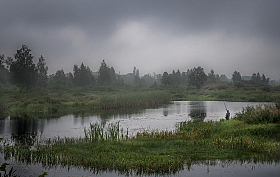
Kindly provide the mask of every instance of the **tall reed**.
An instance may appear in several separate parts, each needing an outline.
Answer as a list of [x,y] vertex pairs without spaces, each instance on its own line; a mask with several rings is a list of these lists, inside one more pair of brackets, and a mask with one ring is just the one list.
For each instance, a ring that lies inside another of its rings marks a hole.
[[85,128],[84,127],[85,140],[88,141],[92,142],[99,141],[111,141],[120,140],[124,140],[128,138],[128,128],[126,134],[125,133],[123,129],[124,128],[120,128],[119,121],[115,123],[110,123],[106,128],[105,126],[98,123],[90,124],[90,126],[88,130]]

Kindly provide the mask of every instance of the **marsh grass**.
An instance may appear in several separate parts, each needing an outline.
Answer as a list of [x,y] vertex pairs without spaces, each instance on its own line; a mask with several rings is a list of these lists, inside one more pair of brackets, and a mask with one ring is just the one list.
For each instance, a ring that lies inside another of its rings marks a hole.
[[1,100],[0,101],[0,114],[7,115],[19,115],[23,113],[49,113],[68,112],[79,111],[83,110],[86,111],[107,110],[122,109],[145,108],[153,106],[157,106],[168,103],[172,100],[169,92],[164,90],[123,91],[113,92],[99,92],[91,90],[82,90],[74,89],[64,90],[60,89],[56,90],[35,90],[23,93],[19,93],[17,90],[9,89],[6,90],[2,88],[0,91]]
[[102,109],[114,109],[135,108],[146,108],[152,106],[165,104],[170,102],[171,98],[170,94],[168,92],[164,91],[146,91],[144,92],[120,93],[111,95],[105,94],[107,95],[103,95],[99,98],[99,102],[96,103],[98,108],[99,107]]
[[[189,86],[185,87],[184,91],[182,91],[182,88],[173,89],[174,94],[174,99],[177,100],[200,101],[225,101],[248,102],[275,102],[280,100],[280,94],[279,89],[278,91],[279,86],[275,86],[273,87],[265,85],[244,84],[243,87],[238,87],[232,83],[225,83],[221,82],[221,83],[210,84],[206,85],[201,89],[198,90],[194,88]],[[184,96],[177,97],[177,95],[186,95]]]
[[260,85],[245,84],[244,87],[237,87],[231,83],[218,83],[206,85],[200,90],[190,86],[183,86],[147,88],[127,89],[123,88],[115,89],[104,87],[66,88],[60,88],[54,89],[52,88],[36,89],[19,93],[19,88],[12,86],[4,86],[0,87],[0,116],[4,117],[7,115],[16,115],[24,113],[51,113],[81,111],[109,110],[120,109],[143,108],[165,104],[175,100],[202,101],[210,101],[214,100],[231,101],[268,102],[275,102],[280,100],[280,95],[279,88]]
[[[90,169],[94,171],[107,170],[116,170],[123,173],[129,173],[133,171],[139,174],[166,174],[174,173],[182,169],[186,163],[189,168],[192,163],[203,160],[214,160],[218,159],[222,160],[261,161],[275,161],[279,162],[280,156],[280,127],[279,122],[273,123],[267,123],[250,124],[240,120],[238,116],[245,114],[241,112],[237,117],[228,121],[222,120],[218,122],[209,121],[209,122],[190,121],[179,123],[174,131],[147,131],[139,132],[134,136],[128,138],[128,130],[124,131],[120,126],[118,122],[105,126],[97,123],[91,124],[89,128],[85,130],[85,137],[77,139],[71,138],[63,138],[51,139],[36,143],[32,147],[19,145],[12,146],[6,145],[4,148],[5,157],[15,157],[19,160],[29,163],[42,163],[47,166],[56,166],[56,165],[81,167]],[[268,107],[263,107],[263,109],[273,109]]]
[[[7,172],[7,165],[11,165],[7,163],[3,163],[0,167],[0,177],[2,177],[2,174],[3,176],[4,177],[16,177],[15,172],[17,170],[13,170],[13,167],[10,167],[12,168],[8,171],[10,172]],[[3,171],[3,174],[2,173]]]
[[256,107],[250,106],[245,107],[247,108],[243,108],[241,112],[236,115],[235,119],[244,121],[249,124],[262,124],[275,123],[280,122],[280,109],[278,108],[277,107],[277,103],[276,106],[270,105],[260,105]]
[[128,138],[128,129],[125,135],[124,133],[125,133],[122,127],[121,129],[118,122],[116,123],[110,123],[105,129],[105,126],[97,123],[91,124],[90,122],[90,127],[88,130],[85,128],[84,127],[85,141],[89,142],[104,141],[111,141],[120,140],[124,140]]

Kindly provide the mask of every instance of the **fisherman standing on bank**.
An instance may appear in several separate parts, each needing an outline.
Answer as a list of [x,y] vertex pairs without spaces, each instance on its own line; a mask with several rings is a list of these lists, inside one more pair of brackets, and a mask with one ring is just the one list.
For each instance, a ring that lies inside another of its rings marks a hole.
[[228,119],[229,121],[230,115],[230,113],[228,109],[225,117],[227,121]]

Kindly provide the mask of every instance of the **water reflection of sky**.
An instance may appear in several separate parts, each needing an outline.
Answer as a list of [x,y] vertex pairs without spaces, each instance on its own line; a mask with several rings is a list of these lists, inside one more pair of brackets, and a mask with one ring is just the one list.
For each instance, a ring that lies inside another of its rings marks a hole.
[[12,136],[17,137],[18,135],[31,134],[35,134],[41,136],[42,138],[63,137],[79,137],[84,136],[84,127],[88,128],[91,123],[95,123],[97,122],[105,125],[110,123],[119,121],[121,127],[126,133],[127,127],[130,134],[135,134],[136,132],[148,130],[174,130],[176,123],[193,119],[197,119],[207,121],[211,120],[216,121],[225,117],[225,107],[230,110],[232,117],[236,113],[241,111],[243,107],[250,105],[254,106],[262,103],[231,102],[213,101],[177,101],[172,104],[165,105],[156,109],[147,109],[139,111],[114,112],[110,111],[99,113],[93,113],[90,115],[77,114],[73,115],[68,115],[57,118],[8,118],[0,120],[0,137],[9,138]]

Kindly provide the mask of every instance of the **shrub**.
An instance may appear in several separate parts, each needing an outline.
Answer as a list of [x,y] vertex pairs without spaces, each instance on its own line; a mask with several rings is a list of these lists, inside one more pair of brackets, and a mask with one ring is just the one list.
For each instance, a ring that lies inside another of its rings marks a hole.
[[245,83],[244,83],[240,81],[236,81],[238,82],[234,82],[234,86],[238,88],[242,88],[245,87]]
[[243,121],[249,124],[260,124],[275,123],[280,121],[280,112],[276,108],[271,105],[269,106],[263,106],[265,107],[259,106],[255,107],[251,106],[248,106],[241,111],[241,112],[236,114],[235,119]]
[[272,89],[268,86],[265,87],[261,90],[268,92],[272,91],[270,90]]
[[275,91],[280,91],[280,85],[272,87],[272,90]]
[[256,97],[252,97],[247,100],[250,102],[257,102],[257,98]]
[[228,89],[228,86],[224,85],[220,85],[216,88],[219,90]]

